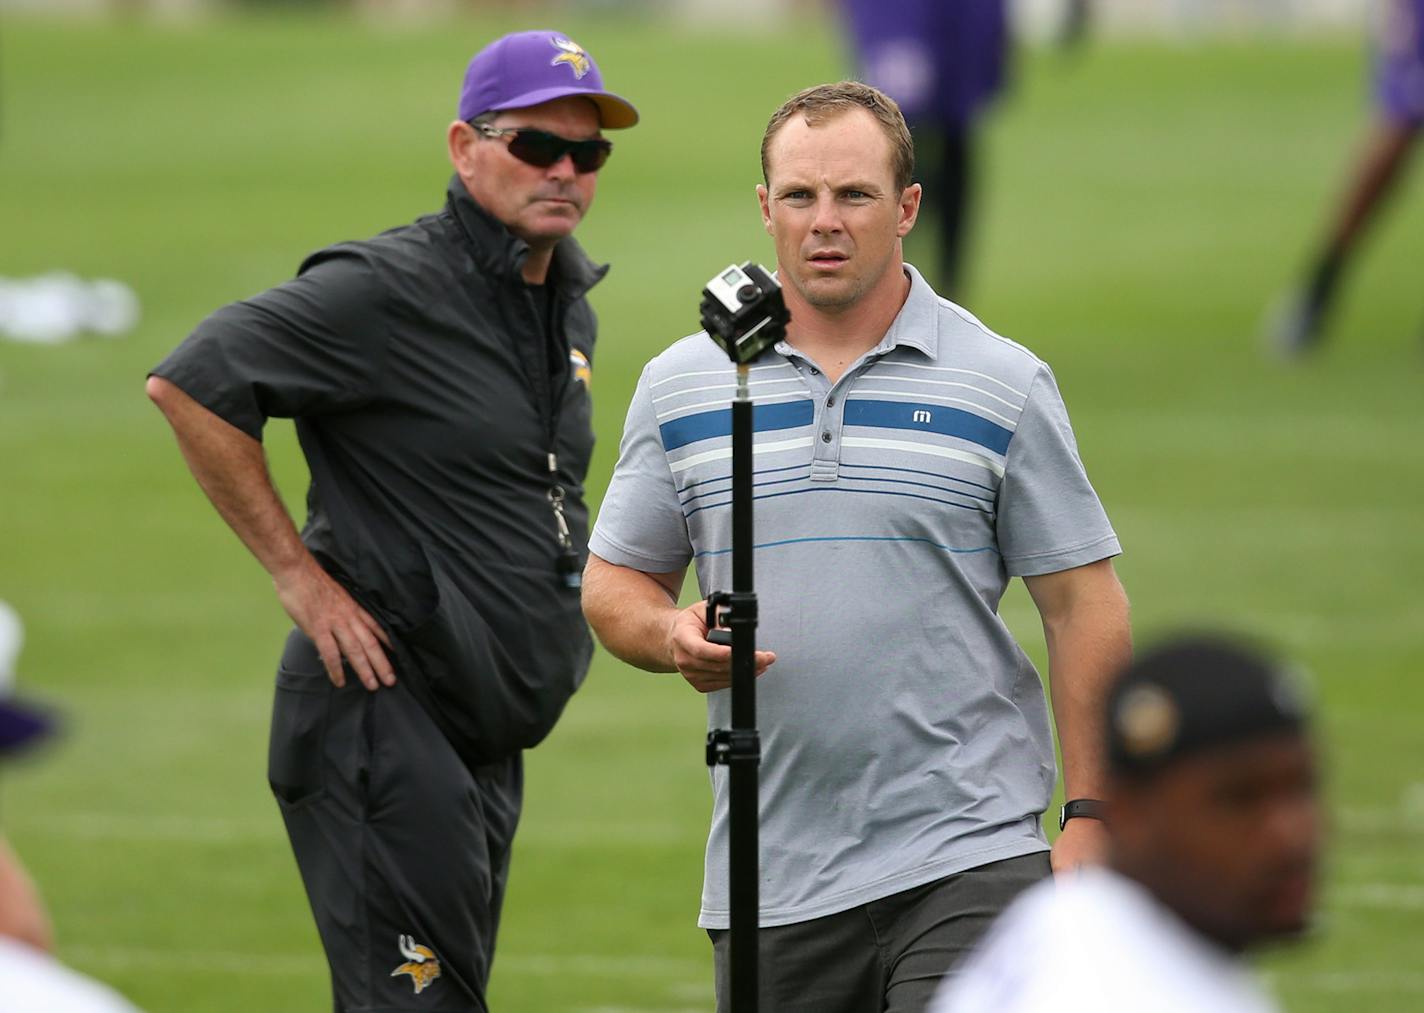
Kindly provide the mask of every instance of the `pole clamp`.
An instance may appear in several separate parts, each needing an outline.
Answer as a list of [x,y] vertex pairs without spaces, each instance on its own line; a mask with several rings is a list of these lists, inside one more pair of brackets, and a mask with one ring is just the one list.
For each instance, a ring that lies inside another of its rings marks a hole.
[[761,754],[759,733],[754,729],[716,729],[708,733],[706,747],[706,761],[708,766],[748,764],[759,765]]
[[732,642],[732,631],[742,625],[754,631],[758,622],[758,604],[755,592],[729,592],[715,591],[708,594],[706,610],[706,622],[709,632],[707,638],[709,642],[730,646]]

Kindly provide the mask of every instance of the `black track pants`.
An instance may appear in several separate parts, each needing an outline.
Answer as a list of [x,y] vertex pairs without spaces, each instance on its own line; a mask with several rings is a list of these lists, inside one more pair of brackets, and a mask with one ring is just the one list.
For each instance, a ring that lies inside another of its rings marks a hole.
[[486,1012],[485,996],[522,794],[522,756],[470,769],[459,758],[419,704],[401,684],[369,693],[348,670],[346,688],[332,687],[312,643],[298,631],[292,631],[278,672],[269,751],[269,779],[280,806],[330,966],[337,1013]]

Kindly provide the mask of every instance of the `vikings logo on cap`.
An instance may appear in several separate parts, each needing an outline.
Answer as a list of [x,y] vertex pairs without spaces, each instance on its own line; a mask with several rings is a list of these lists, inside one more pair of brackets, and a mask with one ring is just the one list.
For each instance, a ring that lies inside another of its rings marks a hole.
[[420,993],[441,975],[441,966],[434,952],[428,947],[415,943],[411,936],[401,935],[398,941],[401,954],[408,959],[393,971],[390,976],[394,977],[405,974],[411,977],[415,995]]
[[550,39],[550,44],[561,52],[551,60],[550,65],[568,64],[574,72],[576,79],[582,79],[588,72],[591,66],[591,59],[585,50],[576,43],[568,39],[555,36]]

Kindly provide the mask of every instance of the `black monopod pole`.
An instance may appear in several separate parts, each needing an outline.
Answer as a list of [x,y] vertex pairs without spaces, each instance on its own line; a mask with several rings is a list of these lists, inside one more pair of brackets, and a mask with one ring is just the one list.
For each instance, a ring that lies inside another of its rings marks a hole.
[[728,268],[707,284],[701,308],[704,328],[736,363],[736,397],[732,404],[732,592],[714,591],[708,595],[707,614],[708,640],[731,646],[731,729],[716,729],[708,734],[707,759],[709,766],[728,765],[729,791],[730,1009],[735,1013],[758,1013],[759,859],[759,784],[760,743],[756,723],[756,631],[758,610],[753,578],[754,525],[753,520],[753,405],[749,392],[749,364],[784,336],[789,318],[778,281],[763,267],[749,262]]
[[755,668],[757,605],[753,579],[753,405],[748,392],[748,365],[737,364],[737,396],[732,405],[732,531],[733,591],[709,596],[709,640],[731,644],[731,730],[717,730],[709,734],[708,763],[729,765],[729,859],[731,1010],[735,1013],[758,1013],[759,847],[758,837],[760,745],[756,722]]
[[748,393],[748,367],[744,363],[738,366],[737,398],[732,407],[733,437],[733,587],[730,621],[732,632],[732,739],[730,753],[730,861],[732,1010],[756,1013],[758,1005],[759,861],[759,735],[756,724],[755,664],[757,605],[753,580],[753,406]]

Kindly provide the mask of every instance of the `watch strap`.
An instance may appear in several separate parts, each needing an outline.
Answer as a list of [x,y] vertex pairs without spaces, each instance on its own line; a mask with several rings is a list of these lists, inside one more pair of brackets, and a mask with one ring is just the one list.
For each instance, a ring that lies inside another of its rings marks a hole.
[[1106,803],[1096,799],[1079,798],[1066,801],[1060,810],[1059,821],[1060,832],[1065,827],[1068,820],[1080,817],[1089,818],[1101,821],[1106,821]]

